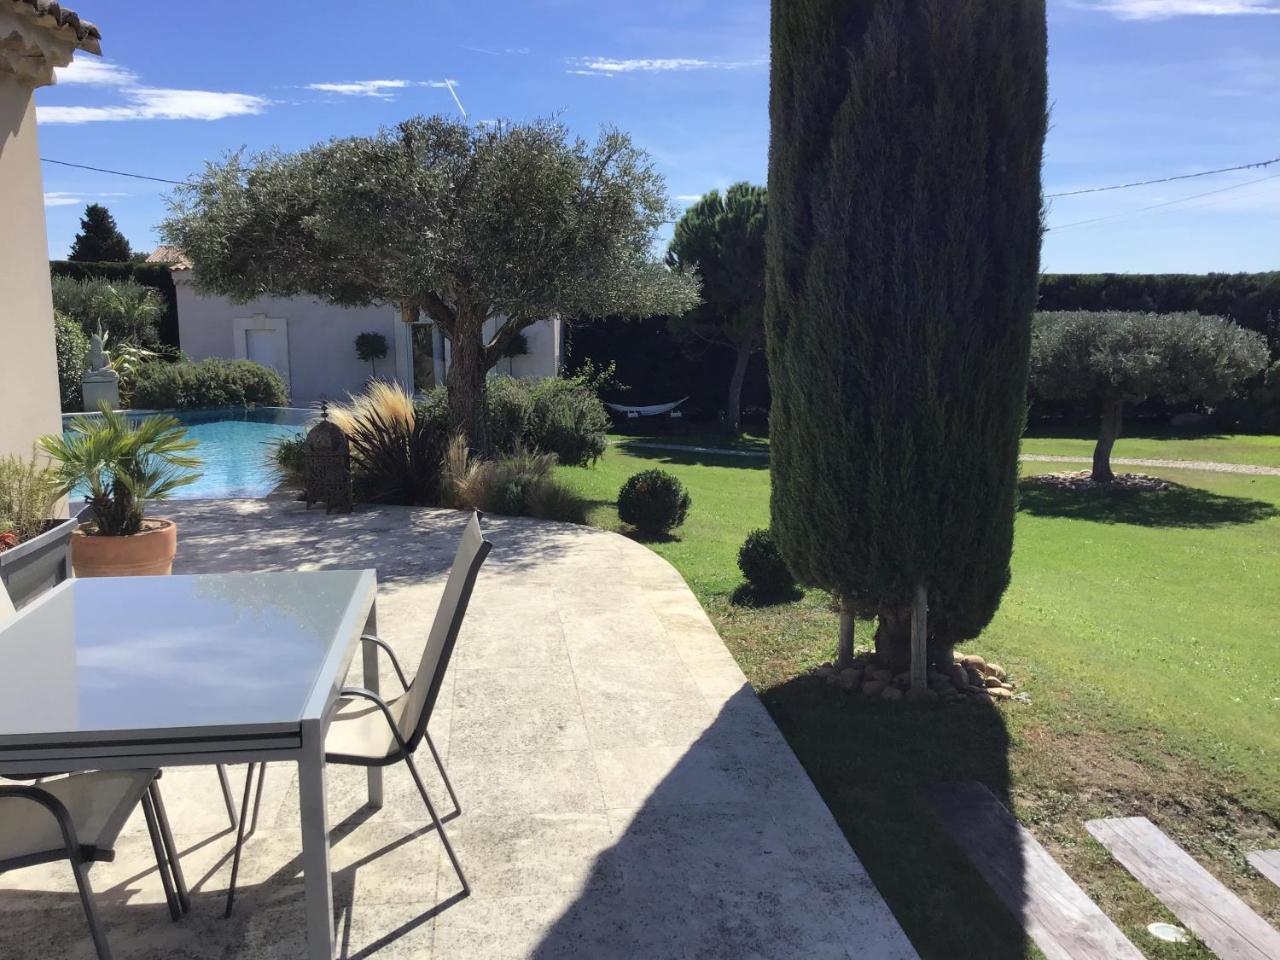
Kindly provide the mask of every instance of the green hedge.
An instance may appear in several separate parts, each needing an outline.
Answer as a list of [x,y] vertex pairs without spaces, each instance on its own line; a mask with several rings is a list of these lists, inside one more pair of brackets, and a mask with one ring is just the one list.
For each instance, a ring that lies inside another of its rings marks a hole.
[[161,343],[175,348],[179,347],[179,336],[176,291],[170,267],[164,264],[129,262],[84,262],[61,260],[50,261],[51,275],[70,277],[74,279],[100,278],[114,282],[129,280],[154,288],[161,294],[166,306],[165,314],[160,321],[158,331]]
[[157,362],[140,365],[131,377],[132,406],[143,409],[185,409],[248,405],[285,406],[288,401],[285,385],[278,372],[252,361],[240,360],[207,359],[202,361],[173,363]]
[[1044,274],[1040,284],[1039,311],[1132,311],[1167,314],[1185,312],[1224,316],[1267,337],[1273,356],[1280,356],[1280,271],[1257,273],[1191,275],[1187,274]]

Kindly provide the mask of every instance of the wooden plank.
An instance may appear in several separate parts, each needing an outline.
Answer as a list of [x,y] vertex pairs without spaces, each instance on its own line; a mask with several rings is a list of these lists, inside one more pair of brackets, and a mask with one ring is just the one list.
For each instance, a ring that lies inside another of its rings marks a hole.
[[1267,850],[1265,851],[1256,851],[1249,854],[1247,858],[1249,863],[1260,873],[1276,885],[1280,887],[1280,850]]
[[939,785],[928,789],[925,794],[942,823],[994,891],[1020,921],[1027,933],[1049,960],[1142,960],[1142,955],[1066,873],[996,797],[983,784],[968,782]]
[[1280,956],[1280,934],[1146,818],[1137,817],[1089,821],[1085,827],[1132,874],[1223,960],[1277,960]]

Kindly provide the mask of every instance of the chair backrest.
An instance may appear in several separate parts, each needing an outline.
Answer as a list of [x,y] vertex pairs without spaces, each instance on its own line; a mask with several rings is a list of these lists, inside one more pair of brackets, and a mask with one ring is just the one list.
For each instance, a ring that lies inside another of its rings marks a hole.
[[404,698],[404,707],[399,713],[402,736],[411,750],[416,750],[424,735],[463,621],[479,570],[492,547],[481,531],[478,512],[473,513],[465,528],[416,673]]

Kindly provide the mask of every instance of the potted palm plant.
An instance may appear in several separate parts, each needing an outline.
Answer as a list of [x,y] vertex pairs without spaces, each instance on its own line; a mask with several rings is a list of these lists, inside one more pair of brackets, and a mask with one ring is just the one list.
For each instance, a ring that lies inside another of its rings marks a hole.
[[87,508],[71,539],[72,565],[77,576],[125,576],[170,573],[176,549],[176,524],[171,520],[144,516],[148,502],[166,499],[173,491],[198,479],[201,461],[190,454],[197,444],[175,418],[162,415],[146,417],[135,424],[103,404],[97,416],[75,419],[67,435],[42,437],[40,444],[51,457],[58,490],[63,495],[82,490]]

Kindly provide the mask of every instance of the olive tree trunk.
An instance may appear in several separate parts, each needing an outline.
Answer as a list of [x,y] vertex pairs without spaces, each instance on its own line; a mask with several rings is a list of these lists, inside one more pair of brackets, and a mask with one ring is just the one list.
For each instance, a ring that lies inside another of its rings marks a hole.
[[1123,401],[1108,400],[1103,403],[1100,435],[1093,455],[1092,480],[1099,483],[1110,483],[1115,479],[1110,460],[1115,441],[1121,433],[1123,418]]
[[488,455],[488,443],[484,412],[484,396],[486,365],[483,337],[483,318],[459,311],[455,321],[455,329],[451,345],[450,366],[446,377],[450,429],[453,435],[464,435],[470,449],[482,455]]

